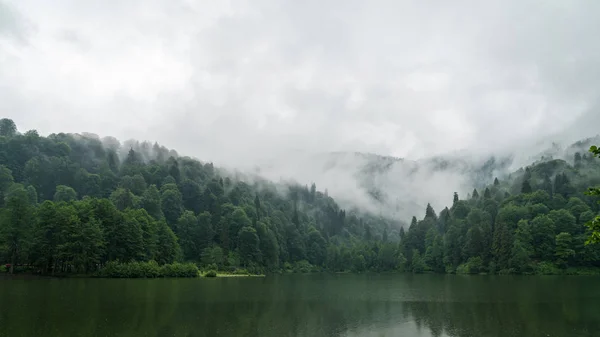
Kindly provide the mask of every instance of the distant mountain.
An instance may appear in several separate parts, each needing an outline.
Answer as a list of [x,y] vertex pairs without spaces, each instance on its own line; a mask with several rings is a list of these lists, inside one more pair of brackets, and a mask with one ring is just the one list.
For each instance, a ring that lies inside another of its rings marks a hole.
[[293,180],[303,184],[316,183],[319,188],[325,189],[345,207],[362,209],[380,215],[406,221],[413,215],[420,215],[429,202],[436,210],[450,205],[454,191],[465,197],[475,188],[481,188],[492,183],[495,177],[505,179],[523,167],[536,163],[557,159],[565,160],[572,164],[575,153],[586,154],[590,144],[600,143],[600,135],[565,146],[558,143],[541,144],[508,152],[482,155],[463,151],[417,160],[357,152],[340,152],[309,154],[297,151],[290,155],[279,157],[258,165],[254,173],[272,180]]

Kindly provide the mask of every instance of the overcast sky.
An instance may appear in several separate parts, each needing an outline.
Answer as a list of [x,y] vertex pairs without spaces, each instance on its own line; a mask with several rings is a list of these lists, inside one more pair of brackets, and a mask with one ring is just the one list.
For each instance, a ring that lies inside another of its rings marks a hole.
[[43,134],[55,132],[90,132],[119,138],[157,141],[184,154],[221,163],[251,162],[255,156],[293,149],[307,151],[369,151],[392,156],[417,158],[459,149],[493,149],[569,131],[578,138],[598,133],[592,123],[582,122],[584,117],[600,117],[600,1],[586,0],[419,1],[379,0],[305,0],[203,1],[181,0],[0,0],[0,115],[14,119],[21,130],[36,129]]

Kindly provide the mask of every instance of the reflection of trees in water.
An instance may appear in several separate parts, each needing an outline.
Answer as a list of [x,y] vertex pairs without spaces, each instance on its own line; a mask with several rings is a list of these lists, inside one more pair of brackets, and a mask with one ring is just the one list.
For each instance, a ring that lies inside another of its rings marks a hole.
[[465,337],[470,336],[592,336],[599,331],[600,307],[595,297],[587,295],[591,288],[582,286],[581,282],[568,280],[548,281],[537,279],[531,284],[520,278],[518,287],[508,279],[500,283],[486,284],[485,280],[439,278],[440,282],[423,278],[405,279],[401,285],[385,285],[368,278],[344,282],[334,279],[310,283],[298,276],[294,279],[142,280],[55,280],[31,281],[0,288],[0,336],[187,336],[283,336],[437,336]]
[[443,333],[455,337],[478,336],[500,337],[515,336],[594,336],[600,329],[598,318],[600,308],[595,301],[582,302],[576,301],[560,303],[556,302],[540,303],[501,303],[421,302],[404,302],[404,308],[413,318],[417,324],[430,330],[433,336],[439,336]]

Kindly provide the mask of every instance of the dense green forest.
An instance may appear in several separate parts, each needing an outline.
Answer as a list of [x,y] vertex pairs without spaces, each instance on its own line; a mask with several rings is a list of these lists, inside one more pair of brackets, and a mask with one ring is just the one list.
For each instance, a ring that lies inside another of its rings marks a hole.
[[19,134],[13,120],[2,119],[0,123],[0,263],[27,266],[42,274],[92,273],[118,262],[147,262],[161,266],[183,261],[197,263],[200,267],[230,271],[245,269],[251,272],[370,271],[395,271],[467,273],[556,273],[584,267],[600,267],[600,245],[585,245],[591,231],[586,225],[597,216],[599,208],[593,193],[585,193],[589,186],[600,185],[600,160],[589,154],[576,153],[572,162],[548,158],[472,192],[466,199],[449,195],[452,206],[438,213],[428,205],[421,220],[414,217],[406,232],[399,221],[343,209],[328,195],[317,190],[316,185],[276,184],[254,177],[244,177],[221,170],[208,163],[182,156],[157,144],[131,141],[122,144],[114,138],[102,138],[88,134],[53,134],[43,138],[34,130]]
[[398,223],[340,208],[332,198],[311,186],[274,184],[254,177],[250,183],[215,168],[212,163],[202,163],[156,144],[131,142],[122,145],[114,138],[101,139],[94,135],[53,134],[42,138],[33,130],[20,134],[12,120],[4,119],[0,122],[0,208],[0,262],[34,267],[39,273],[91,273],[110,262],[155,261],[160,265],[181,261],[192,261],[204,266],[232,271],[242,268],[253,272],[335,270],[394,270],[399,263],[398,250]]
[[578,273],[589,267],[600,267],[600,245],[586,244],[595,242],[598,234],[598,214],[597,189],[588,187],[600,185],[600,161],[596,158],[597,154],[592,149],[591,154],[575,152],[572,163],[559,159],[545,158],[508,176],[504,182],[497,179],[480,191],[476,189],[463,201],[455,192],[452,206],[441,211],[439,215],[429,206],[425,218],[419,221],[414,216],[407,234],[402,233],[401,252],[407,257],[407,265],[415,272],[426,271],[468,273],[528,273],[551,274],[566,272]]

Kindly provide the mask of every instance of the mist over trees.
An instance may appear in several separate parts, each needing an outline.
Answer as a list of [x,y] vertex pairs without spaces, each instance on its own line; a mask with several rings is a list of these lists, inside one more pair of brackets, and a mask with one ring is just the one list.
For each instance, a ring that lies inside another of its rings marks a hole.
[[[91,273],[109,262],[153,261],[164,264],[180,261],[193,261],[202,265],[227,270],[242,268],[257,272],[287,269],[299,271],[351,269],[353,261],[364,260],[363,248],[374,252],[389,244],[393,261],[374,259],[354,269],[394,269],[399,266],[398,249],[398,224],[393,221],[341,209],[332,198],[317,190],[317,186],[279,185],[257,179],[247,182],[223,174],[210,163],[203,163],[154,144],[129,141],[122,145],[114,137],[101,139],[94,135],[53,134],[43,138],[34,130],[20,134],[11,120],[0,121],[0,191],[2,195],[0,207],[0,262],[13,265],[25,264],[33,266],[41,273]],[[389,233],[390,239],[385,242],[381,238]]]
[[576,152],[572,160],[550,159],[536,162],[502,179],[489,177],[488,185],[478,186],[465,198],[456,193],[447,196],[450,205],[438,212],[430,204],[404,228],[399,220],[342,208],[316,185],[276,184],[259,178],[234,175],[156,144],[128,141],[123,144],[111,137],[100,138],[90,134],[53,134],[42,138],[34,129],[21,134],[12,120],[4,119],[0,121],[0,263],[33,266],[39,273],[93,273],[110,262],[154,261],[160,265],[189,260],[204,267],[231,271],[241,268],[254,272],[294,271],[299,272],[322,271],[399,271],[452,273],[557,273],[577,268],[600,267],[600,245],[585,245],[586,240],[597,230],[599,205],[593,192],[585,193],[589,186],[600,186],[600,161],[591,154]]

